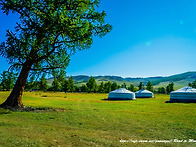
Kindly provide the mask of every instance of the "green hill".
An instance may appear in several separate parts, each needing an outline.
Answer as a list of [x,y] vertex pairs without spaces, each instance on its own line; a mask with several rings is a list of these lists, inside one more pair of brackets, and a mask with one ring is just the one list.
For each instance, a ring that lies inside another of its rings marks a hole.
[[[159,87],[166,87],[169,83],[174,82],[174,88],[177,89],[188,85],[189,82],[193,82],[196,78],[196,72],[185,72],[185,73],[173,75],[165,77],[156,77],[138,78],[133,78],[129,77],[125,78],[118,76],[95,76],[96,81],[99,85],[102,82],[109,82],[107,81],[115,82],[119,85],[121,85],[124,83],[128,84],[126,85],[133,84],[136,86],[138,86],[140,81],[144,83],[144,85],[149,81],[151,81],[154,86],[155,89]],[[85,84],[88,80],[90,76],[84,75],[80,75],[76,76],[73,76],[73,78],[75,85],[80,86],[83,84]],[[48,83],[51,84],[53,80],[54,79],[48,79]]]

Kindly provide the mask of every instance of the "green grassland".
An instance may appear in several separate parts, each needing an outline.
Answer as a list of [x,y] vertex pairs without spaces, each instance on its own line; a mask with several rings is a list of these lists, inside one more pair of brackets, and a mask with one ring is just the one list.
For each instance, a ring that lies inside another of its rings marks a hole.
[[[158,146],[177,146],[181,147],[188,146],[196,146],[196,143],[190,142],[189,139],[193,139],[196,140],[196,128],[195,124],[196,120],[196,105],[193,103],[165,103],[166,100],[169,100],[169,95],[155,95],[155,98],[143,99],[137,99],[133,101],[114,101],[104,100],[107,98],[107,94],[95,94],[63,93],[55,93],[29,92],[25,92],[23,98],[23,104],[38,109],[26,109],[26,111],[9,111],[11,110],[0,109],[0,146],[6,147],[13,146],[19,147],[26,146],[81,146],[104,146],[141,146],[145,147]],[[133,143],[131,140],[143,141],[170,140],[170,143],[158,143],[153,142],[143,143],[139,142]],[[0,104],[5,100],[9,93],[7,92],[0,92]],[[187,142],[176,143],[174,139],[182,140]],[[129,142],[119,142],[125,140]]]

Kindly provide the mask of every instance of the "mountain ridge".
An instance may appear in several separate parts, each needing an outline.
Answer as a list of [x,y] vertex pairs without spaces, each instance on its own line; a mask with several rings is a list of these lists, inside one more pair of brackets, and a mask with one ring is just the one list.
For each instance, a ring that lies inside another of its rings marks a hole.
[[[126,83],[126,85],[135,84],[133,85],[138,86],[140,81],[144,83],[144,86],[149,80],[152,83],[155,89],[159,87],[166,87],[169,83],[174,82],[174,87],[175,89],[183,87],[188,85],[189,82],[193,82],[196,78],[196,71],[188,71],[190,72],[186,72],[169,76],[165,76],[145,77],[146,78],[138,77],[135,78],[131,77],[126,77],[124,78],[120,76],[112,76],[108,75],[104,76],[98,75],[100,76],[93,76],[98,84],[99,84],[102,82],[109,82],[107,81],[115,82],[119,85],[121,85],[124,83]],[[75,85],[80,86],[86,83],[91,76],[85,75],[75,75],[77,76],[72,76],[74,81]],[[50,81],[49,83],[51,83],[51,78]],[[67,78],[70,77],[69,75]]]
[[[189,81],[190,82],[193,82],[196,78],[196,71],[189,71],[191,72],[187,72],[173,75],[169,76],[162,77],[162,76],[148,77],[144,78],[140,77],[133,78],[131,77],[126,77],[124,78],[120,76],[109,76],[111,75],[103,76],[94,76],[98,84],[99,84],[102,82],[108,82],[106,81],[116,82],[117,84],[121,84],[125,82],[127,85],[132,84],[133,84],[136,86],[140,85],[139,84],[139,82],[143,82],[145,84],[149,81],[151,81],[155,88],[156,87],[160,86],[164,87],[167,86],[170,82],[174,82],[175,87],[178,88],[182,87],[183,86],[188,86]],[[83,75],[79,75],[77,76],[72,76],[74,81],[76,85],[81,85],[86,83],[90,77],[91,76]]]

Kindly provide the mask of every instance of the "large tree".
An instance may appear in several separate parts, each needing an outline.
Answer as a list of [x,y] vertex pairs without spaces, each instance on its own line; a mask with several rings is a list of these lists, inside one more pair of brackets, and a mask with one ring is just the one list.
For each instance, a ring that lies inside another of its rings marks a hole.
[[13,90],[7,99],[0,107],[16,107],[21,108],[23,107],[22,96],[25,84],[30,73],[35,72],[37,75],[38,71],[45,72],[49,72],[54,74],[65,71],[65,69],[69,62],[69,55],[74,53],[78,50],[90,48],[94,36],[98,36],[101,37],[107,34],[113,28],[104,21],[106,14],[104,11],[100,12],[95,9],[99,4],[99,0],[35,0],[0,0],[0,5],[3,12],[7,14],[16,12],[19,17],[20,22],[17,23],[15,32],[7,31],[7,40],[0,45],[0,55],[8,59],[12,68],[20,70],[20,73],[13,89]]

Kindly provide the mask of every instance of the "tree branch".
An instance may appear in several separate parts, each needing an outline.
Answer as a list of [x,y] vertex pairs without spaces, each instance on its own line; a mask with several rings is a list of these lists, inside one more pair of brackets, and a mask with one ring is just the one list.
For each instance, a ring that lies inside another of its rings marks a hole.
[[58,38],[60,34],[61,33],[57,34],[54,40],[53,44],[53,48],[50,50],[52,51],[50,51],[45,55],[42,56],[37,59],[36,62],[38,62],[49,57],[55,50],[57,47],[55,45]]
[[41,71],[54,69],[63,68],[60,66],[56,67],[58,66],[54,67],[42,68],[38,69],[40,68],[34,69],[36,68],[32,68],[29,70],[37,71]]

